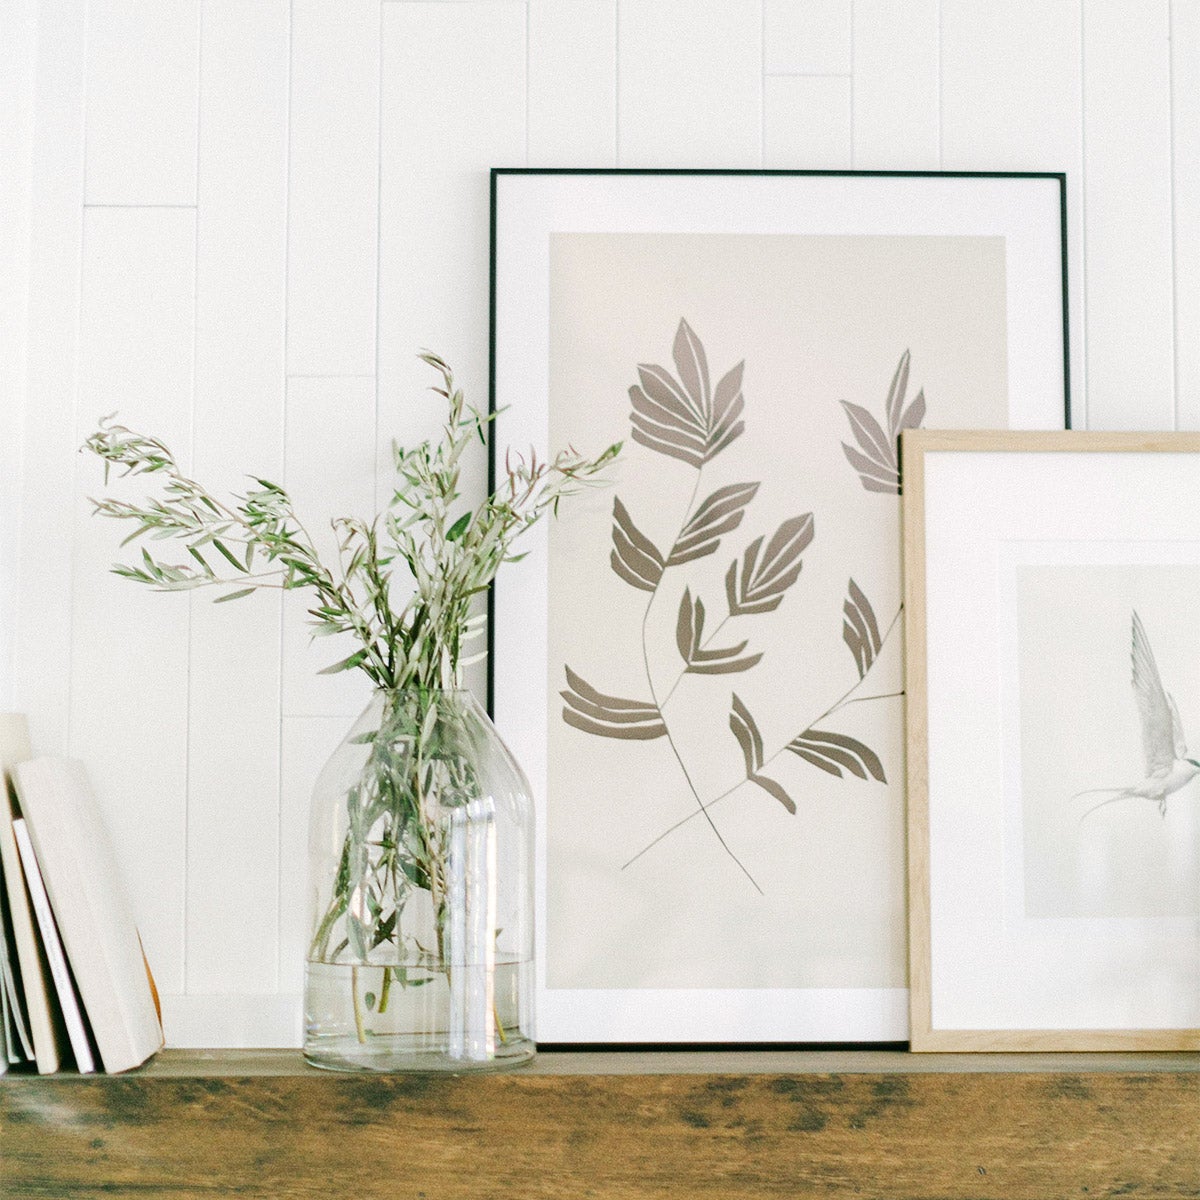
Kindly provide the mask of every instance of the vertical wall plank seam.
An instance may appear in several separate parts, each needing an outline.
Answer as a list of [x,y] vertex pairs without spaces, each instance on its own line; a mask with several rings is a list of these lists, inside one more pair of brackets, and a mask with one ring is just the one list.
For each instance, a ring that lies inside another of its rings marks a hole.
[[193,202],[198,206],[200,188],[199,175],[199,161],[202,69],[203,65],[201,40],[203,29],[203,15],[205,6],[210,0],[197,0],[197,47],[196,54],[197,66],[196,79],[197,85],[194,99],[196,122],[196,152],[195,157],[196,169],[193,187]]
[[[199,0],[197,7],[196,134],[194,158],[195,166],[193,237],[193,282],[191,391],[189,421],[189,454],[192,467],[196,465],[196,392],[198,380],[198,342],[196,320],[199,313],[201,264],[199,255],[201,214],[199,210],[202,131],[203,47],[204,12],[208,0]],[[190,812],[192,805],[192,771],[193,731],[189,704],[184,743],[183,852],[183,877],[181,884],[183,942],[180,970],[184,994],[189,994],[188,975],[189,943]],[[186,693],[190,703],[194,683],[192,666],[195,649],[193,634],[193,611],[198,599],[194,591],[189,598],[187,617],[187,670]]]
[[[82,109],[81,120],[81,145],[80,149],[82,160],[80,201],[81,209],[86,207],[88,158],[87,151],[89,133],[88,108],[88,85],[89,37],[91,26],[91,0],[85,0],[82,17],[83,29],[81,100]],[[40,57],[39,28],[40,22],[35,18],[35,46]],[[33,117],[34,125],[34,139],[36,142],[36,129],[37,115],[36,110]],[[82,309],[82,288],[80,288],[80,313]],[[35,109],[36,107],[36,70],[35,72]]]
[[[90,26],[90,3],[85,1],[82,16],[82,40],[80,104],[79,120],[81,134],[78,148],[81,160],[80,179],[80,211],[76,228],[77,246],[75,325],[75,358],[71,404],[71,421],[72,439],[78,433],[81,402],[79,365],[81,353],[83,302],[83,271],[85,234],[83,205],[87,194],[88,80],[88,49]],[[69,594],[73,597],[76,585],[79,554],[79,521],[72,521],[68,575]],[[69,680],[64,724],[64,750],[72,746],[72,721],[73,705]],[[68,622],[66,660],[69,665],[73,662],[75,634],[74,602],[68,605]],[[72,497],[78,497],[81,471],[80,457],[77,453],[72,460]],[[35,140],[37,116],[36,110],[33,117]],[[35,81],[35,106],[37,90]]]
[[[292,33],[294,0],[288,0],[287,45],[287,73],[284,132],[283,205],[284,209],[283,230],[284,263],[281,282],[283,315],[280,347],[281,353],[277,366],[279,381],[279,415],[280,445],[278,467],[281,480],[285,471],[288,398],[287,369],[287,329],[286,325],[290,203],[291,117],[290,104],[292,64]],[[283,726],[282,715],[285,601],[281,592],[276,628],[277,650],[275,658],[276,682],[279,707],[276,722],[276,767],[275,771],[276,805],[276,936],[274,941],[276,989],[283,989],[283,969],[282,940],[284,924],[282,883],[284,866],[282,852],[283,810]]]
[[855,40],[856,19],[855,0],[850,0],[850,28],[849,35],[850,69],[849,125],[850,137],[849,158],[850,168],[854,169],[856,165],[855,114],[855,75],[856,69]]
[[1078,349],[1085,382],[1084,395],[1069,397],[1072,425],[1077,412],[1082,416],[1082,429],[1090,428],[1090,417],[1087,390],[1090,386],[1090,373],[1088,369],[1087,350],[1089,339],[1088,321],[1087,248],[1088,209],[1086,180],[1088,171],[1087,142],[1088,111],[1087,104],[1086,4],[1079,0],[1080,120],[1080,177],[1078,184],[1080,199],[1080,279],[1078,283],[1079,290],[1081,345]]
[[944,33],[944,11],[943,0],[938,0],[938,30],[936,42],[937,50],[937,77],[938,99],[937,111],[938,129],[938,170],[944,169],[944,82],[943,59]]
[[768,74],[766,66],[766,0],[760,0],[759,26],[760,44],[760,103],[759,126],[759,168],[766,168],[766,100],[765,91]]
[[[289,276],[290,272],[291,170],[294,39],[294,0],[289,0],[287,31],[287,73],[285,111],[284,222],[284,258],[282,288],[282,354],[279,366],[282,377],[282,412],[279,468],[282,484],[287,490],[286,466],[288,459],[289,377],[287,370]],[[284,672],[286,603],[283,594],[279,607],[277,668],[280,704],[277,716],[276,827],[277,860],[279,864],[276,882],[276,987],[279,991],[284,985],[282,948],[284,935],[283,872],[282,852],[284,843],[284,771],[283,767],[284,745]]]
[[1174,3],[1167,1],[1168,50],[1168,113],[1170,206],[1169,219],[1171,238],[1171,337],[1172,353],[1171,357],[1173,413],[1173,425],[1176,430],[1180,428],[1178,298],[1178,271],[1176,254],[1177,238],[1176,188],[1176,106],[1174,35]]
[[530,86],[531,64],[531,13],[529,0],[525,0],[524,9],[524,39],[525,61],[524,100],[525,111],[524,116],[524,164],[527,168],[530,164]]
[[621,167],[621,76],[620,72],[621,58],[620,48],[621,26],[621,0],[614,0],[614,88],[613,92],[614,114],[614,167]]
[[381,2],[379,9],[379,21],[377,29],[377,63],[376,216],[375,305],[374,330],[374,464],[375,478],[372,492],[377,508],[380,503],[380,493],[382,482],[379,477],[379,454],[383,433],[381,425],[381,397],[380,392],[382,332],[381,325],[382,303],[383,177],[384,80],[385,7]]

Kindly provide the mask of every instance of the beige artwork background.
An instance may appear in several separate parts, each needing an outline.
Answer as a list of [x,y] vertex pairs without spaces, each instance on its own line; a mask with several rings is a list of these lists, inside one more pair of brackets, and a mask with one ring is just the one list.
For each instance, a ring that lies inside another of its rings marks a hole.
[[[865,491],[840,444],[855,443],[839,399],[862,405],[883,423],[886,395],[902,353],[911,352],[908,400],[924,390],[930,427],[994,427],[1007,425],[1004,242],[998,238],[648,234],[552,234],[550,257],[550,444],[588,447],[623,438],[626,447],[608,486],[568,505],[550,530],[546,969],[549,988],[892,988],[905,986],[902,700],[851,702],[819,725],[859,739],[880,757],[888,782],[833,777],[781,749],[855,685],[859,672],[842,636],[843,606],[851,577],[870,601],[883,632],[900,607],[899,497]],[[808,511],[816,529],[799,577],[775,612],[736,618],[713,644],[747,644],[762,660],[743,674],[684,677],[665,709],[672,739],[700,797],[712,800],[745,776],[745,762],[728,720],[735,692],[761,729],[769,774],[796,803],[797,813],[749,783],[710,809],[727,851],[703,817],[666,739],[626,741],[588,735],[561,720],[565,665],[606,695],[648,702],[647,669],[664,696],[683,667],[674,632],[683,589],[703,599],[712,629],[726,613],[724,575],[753,539]],[[671,348],[682,317],[704,346],[713,383],[744,359],[745,433],[705,466],[697,488],[696,469],[631,440],[629,391],[640,364],[658,364],[676,375]],[[711,556],[667,570],[654,599],[619,579],[610,566],[613,500],[619,496],[639,530],[666,553],[690,510],[721,485],[761,482],[741,524]],[[855,698],[900,692],[902,647],[898,623]],[[682,820],[676,830],[635,859],[657,835]]]
[[1200,755],[1200,566],[1077,564],[1026,566],[1017,569],[1021,811],[1024,913],[1033,918],[1138,918],[1193,917],[1200,911],[1200,778],[1168,797],[1165,816],[1154,801],[1127,798],[1104,805],[1105,795],[1075,796],[1081,791],[1138,784],[1145,774],[1140,719],[1131,682],[1132,611],[1140,616],[1166,692],[1175,698],[1191,758]]

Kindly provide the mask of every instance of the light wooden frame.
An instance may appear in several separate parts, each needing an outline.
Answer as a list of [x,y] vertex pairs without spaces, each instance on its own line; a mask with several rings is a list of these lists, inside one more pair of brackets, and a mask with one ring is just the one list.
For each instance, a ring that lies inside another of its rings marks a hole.
[[[929,628],[926,602],[930,571],[952,571],[962,565],[928,560],[927,551],[928,525],[927,456],[931,454],[974,455],[1059,456],[1052,467],[1044,458],[1045,472],[1054,469],[1063,489],[1071,489],[1074,463],[1063,455],[1195,455],[1195,471],[1200,479],[1200,434],[1065,432],[966,432],[917,430],[903,434],[904,492],[903,503],[904,537],[907,722],[907,760],[911,1037],[913,1051],[1200,1050],[1200,1028],[958,1028],[934,1025],[935,967],[948,982],[961,962],[934,959],[932,883],[939,864],[931,861],[930,710],[941,698],[929,696],[929,645],[945,632]],[[953,769],[946,767],[945,756],[934,763],[942,804],[942,823],[955,796]],[[1190,519],[1200,540],[1200,509],[1193,505],[1196,515]],[[1145,463],[1146,479],[1153,480],[1158,463]],[[993,747],[979,746],[979,758],[984,761]],[[1047,510],[1054,504],[1054,496],[1041,496]],[[972,496],[955,498],[969,510]],[[1129,493],[1121,498],[1136,507],[1138,499]],[[1200,942],[1193,926],[1190,943]],[[971,465],[975,472],[984,464],[979,459]],[[1180,970],[1186,988],[1187,967]]]

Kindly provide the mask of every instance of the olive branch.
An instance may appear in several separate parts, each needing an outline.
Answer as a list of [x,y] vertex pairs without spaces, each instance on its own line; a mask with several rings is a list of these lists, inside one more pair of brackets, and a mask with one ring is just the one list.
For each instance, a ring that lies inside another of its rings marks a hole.
[[[431,971],[444,970],[443,943],[448,910],[445,833],[435,810],[467,804],[477,788],[461,744],[467,735],[452,717],[439,723],[439,694],[459,686],[463,669],[482,655],[464,656],[465,644],[482,632],[486,616],[471,616],[473,600],[488,587],[503,563],[517,560],[512,543],[564,500],[595,481],[621,450],[617,443],[590,459],[569,448],[548,460],[508,453],[498,488],[472,507],[459,494],[464,456],[477,439],[484,444],[494,416],[468,405],[443,360],[426,352],[420,358],[438,373],[447,413],[440,439],[393,450],[395,481],[390,503],[372,519],[335,517],[336,554],[325,563],[282,486],[256,476],[244,494],[222,498],[186,475],[165,443],[106,419],[81,447],[103,459],[106,475],[156,477],[159,493],[137,503],[111,497],[93,500],[94,513],[133,525],[122,546],[141,540],[140,560],[114,565],[115,574],[161,591],[217,587],[217,602],[233,601],[263,589],[308,589],[313,636],[350,634],[356,649],[321,673],[361,669],[385,696],[378,725],[355,735],[368,748],[365,765],[346,795],[347,825],[337,872],[317,921],[309,955],[317,961],[335,962],[348,952],[354,967],[353,995],[358,1036],[365,1039],[357,970],[378,947],[408,945]],[[429,896],[437,945],[401,924],[406,905],[419,892]],[[420,985],[403,964],[385,967],[378,1011],[386,1009],[389,984]],[[150,546],[166,540],[181,544],[187,556],[176,562]]]
[[229,587],[216,602],[233,601],[264,588],[309,589],[314,600],[308,610],[314,637],[349,633],[358,643],[353,653],[325,668],[323,674],[359,668],[380,688],[453,688],[460,682],[462,669],[476,659],[463,657],[464,644],[482,632],[484,618],[471,616],[472,599],[487,589],[503,562],[515,560],[511,543],[559,503],[596,478],[620,451],[617,443],[590,460],[569,448],[549,461],[508,453],[499,487],[473,508],[464,506],[460,492],[463,455],[476,440],[486,443],[488,425],[496,418],[467,404],[447,364],[428,352],[419,357],[440,374],[442,384],[432,389],[448,403],[441,441],[427,440],[410,449],[393,446],[395,485],[387,509],[372,520],[338,516],[331,522],[337,537],[336,560],[325,564],[281,485],[256,477],[245,494],[223,499],[185,475],[164,443],[106,419],[83,445],[105,462],[105,482],[114,468],[120,476],[155,475],[163,478],[161,494],[138,503],[112,498],[92,500],[94,513],[133,524],[123,543],[175,539],[188,552],[184,561],[171,561],[143,545],[140,562],[114,565],[114,573],[159,590]]

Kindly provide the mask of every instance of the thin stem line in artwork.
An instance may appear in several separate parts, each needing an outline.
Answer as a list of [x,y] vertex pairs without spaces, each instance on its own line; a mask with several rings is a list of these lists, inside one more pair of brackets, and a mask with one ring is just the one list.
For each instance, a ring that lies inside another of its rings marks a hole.
[[[668,704],[679,685],[687,674],[687,668],[679,672],[670,689],[660,705],[660,712]],[[702,649],[706,649],[715,639],[731,618],[728,614],[700,645]]]
[[[843,707],[856,690],[864,683],[870,672],[870,667],[866,672],[832,705],[807,725],[808,728],[814,726]],[[895,628],[903,611],[903,604],[901,604],[879,643],[881,651]],[[878,661],[878,655],[871,665],[874,666],[874,661]]]
[[[744,778],[708,802],[700,801],[700,809],[681,818],[664,830],[623,864],[621,870],[626,869],[675,831],[691,821],[695,817],[702,814],[711,822],[709,811],[715,805],[733,794],[751,780],[748,773]],[[811,728],[827,717],[852,703],[858,703],[899,697],[903,695],[902,691],[862,697],[854,697],[853,693],[864,684],[878,658],[878,654],[869,668],[837,701],[804,727]],[[881,651],[895,628],[903,610],[902,604],[879,643]],[[764,768],[786,750],[786,745],[781,747],[763,761]]]
[[[647,630],[650,613],[659,592],[662,576],[660,575],[653,588],[642,619],[641,636],[643,664],[652,702],[659,712],[669,745],[698,807],[692,815],[703,815],[721,846],[758,892],[763,895],[762,889],[746,867],[728,845],[700,796],[674,740],[658,699],[649,663]],[[688,502],[679,533],[685,527],[692,513],[692,506],[698,493],[702,468],[697,470],[696,481]],[[675,541],[680,535],[676,532]]]
[[847,707],[851,704],[893,698],[898,698],[904,695],[904,691],[899,691],[862,697],[857,697],[845,700],[838,708]]

